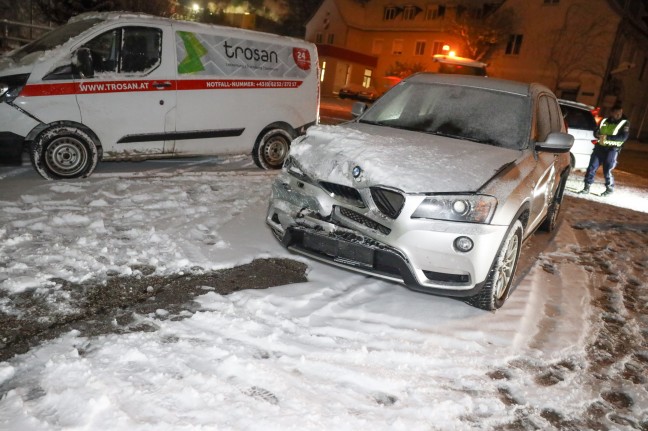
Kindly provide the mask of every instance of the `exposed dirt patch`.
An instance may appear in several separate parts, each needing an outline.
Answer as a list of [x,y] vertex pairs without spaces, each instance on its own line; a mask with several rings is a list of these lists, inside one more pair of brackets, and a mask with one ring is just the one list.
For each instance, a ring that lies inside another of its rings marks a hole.
[[136,317],[154,314],[160,319],[181,319],[192,315],[199,307],[192,299],[211,290],[224,296],[238,290],[257,289],[306,281],[306,265],[290,259],[258,259],[246,265],[214,272],[195,272],[162,277],[153,275],[154,269],[149,267],[134,267],[132,276],[112,276],[103,282],[71,283],[65,280],[50,280],[58,286],[57,295],[51,295],[47,292],[27,291],[9,298],[15,308],[21,311],[21,315],[10,315],[0,311],[0,361],[4,361],[17,354],[24,353],[45,340],[49,340],[73,329],[78,330],[84,336],[139,331],[156,330]]

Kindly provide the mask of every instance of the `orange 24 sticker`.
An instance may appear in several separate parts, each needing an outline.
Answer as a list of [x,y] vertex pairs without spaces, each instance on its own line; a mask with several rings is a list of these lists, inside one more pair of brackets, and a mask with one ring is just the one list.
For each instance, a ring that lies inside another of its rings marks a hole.
[[305,70],[310,70],[311,66],[311,61],[310,54],[308,50],[304,48],[293,48],[293,58],[296,64],[300,69]]

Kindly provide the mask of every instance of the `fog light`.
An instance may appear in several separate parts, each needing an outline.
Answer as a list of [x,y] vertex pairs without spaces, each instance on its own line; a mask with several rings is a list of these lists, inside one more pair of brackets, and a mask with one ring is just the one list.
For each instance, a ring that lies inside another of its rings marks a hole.
[[467,252],[473,249],[474,244],[472,240],[468,237],[462,236],[457,238],[456,238],[454,242],[454,246],[457,251],[463,252]]

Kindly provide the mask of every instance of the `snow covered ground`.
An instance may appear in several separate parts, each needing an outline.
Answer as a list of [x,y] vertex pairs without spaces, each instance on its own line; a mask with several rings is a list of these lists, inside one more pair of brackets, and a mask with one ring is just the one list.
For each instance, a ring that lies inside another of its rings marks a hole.
[[[153,267],[157,275],[224,268],[247,263],[258,257],[291,257],[309,264],[308,281],[264,290],[245,290],[222,296],[206,288],[198,311],[175,316],[164,310],[138,317],[158,330],[86,338],[74,330],[0,364],[0,430],[100,429],[105,430],[278,430],[621,429],[648,428],[648,297],[645,273],[648,266],[648,181],[619,171],[617,192],[605,200],[592,195],[585,199],[568,192],[564,223],[505,305],[498,313],[484,312],[455,300],[412,292],[403,287],[292,256],[279,245],[263,222],[273,173],[256,170],[248,157],[235,157],[100,165],[95,175],[83,181],[45,182],[28,167],[0,167],[0,313],[19,314],[15,301],[30,295],[46,298],[55,312],[67,313],[69,291],[61,288],[60,280],[78,282],[134,273],[142,266]],[[574,191],[582,186],[576,174],[567,186]]]

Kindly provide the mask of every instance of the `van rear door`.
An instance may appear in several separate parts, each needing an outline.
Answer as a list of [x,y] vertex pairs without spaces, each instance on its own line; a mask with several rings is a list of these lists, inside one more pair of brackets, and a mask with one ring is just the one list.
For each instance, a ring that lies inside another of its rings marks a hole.
[[82,122],[98,134],[104,149],[104,157],[109,159],[140,154],[152,155],[173,151],[173,134],[175,127],[176,92],[174,47],[169,26],[130,25],[115,27],[102,33],[83,45],[91,51],[95,76],[79,80],[77,98],[81,113]]

